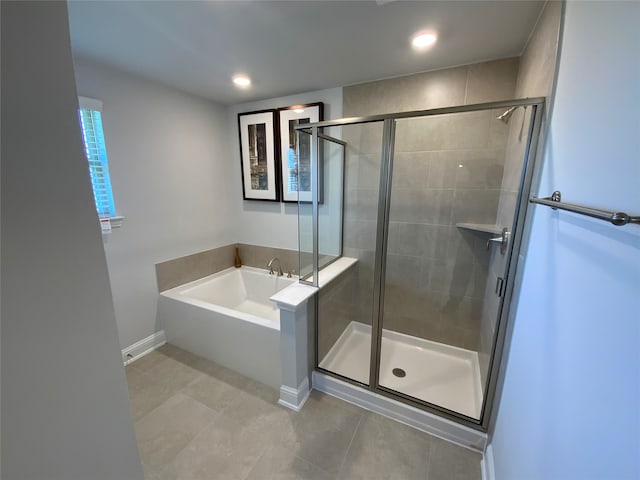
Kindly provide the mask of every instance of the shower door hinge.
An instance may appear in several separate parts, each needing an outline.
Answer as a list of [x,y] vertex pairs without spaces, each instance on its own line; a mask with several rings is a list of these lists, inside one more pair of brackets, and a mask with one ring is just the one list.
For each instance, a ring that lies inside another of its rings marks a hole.
[[503,278],[501,277],[497,277],[497,279],[495,289],[495,293],[500,297],[502,297],[504,292],[504,287],[505,283]]

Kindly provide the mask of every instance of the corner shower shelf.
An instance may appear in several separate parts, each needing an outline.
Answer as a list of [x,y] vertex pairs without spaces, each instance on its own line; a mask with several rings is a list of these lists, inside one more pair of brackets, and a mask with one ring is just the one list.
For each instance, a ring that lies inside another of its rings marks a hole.
[[462,223],[456,223],[456,227],[471,230],[478,231],[491,234],[499,234],[502,232],[502,228],[498,226],[491,224]]

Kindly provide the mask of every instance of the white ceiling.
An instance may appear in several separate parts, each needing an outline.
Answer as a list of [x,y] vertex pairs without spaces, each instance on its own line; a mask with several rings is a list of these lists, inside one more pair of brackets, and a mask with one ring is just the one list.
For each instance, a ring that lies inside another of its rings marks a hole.
[[[76,58],[88,59],[134,73],[223,104],[232,104],[339,86],[487,60],[519,55],[524,47],[544,2],[538,1],[363,1],[199,1],[69,1],[69,7],[72,47]],[[436,29],[439,34],[439,42],[426,53],[416,53],[408,46],[411,35],[420,29]],[[231,75],[242,71],[252,76],[253,84],[249,90],[240,90],[231,84]]]

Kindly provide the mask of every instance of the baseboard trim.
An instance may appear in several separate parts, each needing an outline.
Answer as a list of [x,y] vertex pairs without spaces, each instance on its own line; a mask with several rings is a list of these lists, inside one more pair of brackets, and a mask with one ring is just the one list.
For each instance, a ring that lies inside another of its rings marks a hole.
[[146,355],[166,343],[165,332],[161,330],[129,346],[122,350],[122,357],[125,366]]
[[430,413],[343,381],[317,371],[313,371],[312,378],[312,384],[313,388],[410,426],[445,440],[477,452],[483,452],[487,442],[486,434]]
[[305,377],[299,386],[295,389],[285,385],[280,386],[280,397],[277,403],[297,412],[302,408],[309,396],[309,385],[308,378]]
[[495,480],[495,471],[494,462],[493,449],[490,443],[486,448],[481,462],[481,466],[482,480]]

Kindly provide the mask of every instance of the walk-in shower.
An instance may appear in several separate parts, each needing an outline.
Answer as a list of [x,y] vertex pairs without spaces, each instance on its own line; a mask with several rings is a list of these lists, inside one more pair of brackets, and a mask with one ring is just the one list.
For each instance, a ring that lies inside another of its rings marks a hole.
[[543,99],[527,99],[322,122],[298,127],[299,135],[311,138],[312,202],[299,202],[300,222],[301,276],[317,286],[322,267],[340,256],[353,258],[357,261],[337,279],[319,291],[316,306],[316,369],[366,389],[482,430],[486,429],[496,381],[532,172],[532,159],[540,127]]

